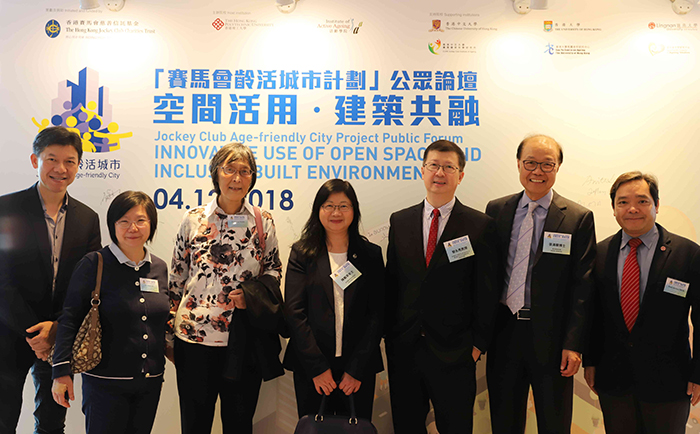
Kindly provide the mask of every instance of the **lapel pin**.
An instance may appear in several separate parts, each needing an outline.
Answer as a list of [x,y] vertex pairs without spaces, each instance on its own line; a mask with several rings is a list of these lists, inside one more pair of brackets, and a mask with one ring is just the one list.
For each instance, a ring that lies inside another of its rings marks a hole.
[[357,254],[355,253],[352,255],[353,259],[356,259],[357,258]]
[[666,246],[661,246],[661,251],[666,251]]

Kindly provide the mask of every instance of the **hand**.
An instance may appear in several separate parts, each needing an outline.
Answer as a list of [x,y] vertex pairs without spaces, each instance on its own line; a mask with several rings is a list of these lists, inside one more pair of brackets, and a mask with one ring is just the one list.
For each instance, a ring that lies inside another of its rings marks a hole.
[[[597,395],[598,395],[597,391],[595,389],[595,374],[596,368],[591,366],[584,368],[584,377],[586,382],[591,390]],[[689,385],[691,384],[690,382]]]
[[57,325],[57,322],[49,321],[45,321],[34,325],[26,330],[27,333],[31,333],[38,332],[38,334],[32,338],[26,338],[27,342],[38,357],[45,361],[46,359],[41,357],[44,353],[47,357],[51,347],[55,341]]
[[165,346],[165,355],[168,360],[174,365],[175,364],[174,347]]
[[246,306],[245,297],[242,289],[239,288],[234,290],[229,293],[228,297],[233,302],[235,309],[241,309],[245,310]]
[[[66,408],[70,408],[70,404],[69,400],[71,401],[75,400],[73,386],[73,382],[70,376],[66,375],[53,380],[52,390],[52,394],[55,401],[60,405]],[[66,399],[66,392],[68,392],[68,399]]]
[[561,375],[565,377],[570,377],[577,373],[581,364],[581,354],[575,351],[567,350],[563,350],[560,368]]
[[337,386],[333,379],[332,374],[330,368],[321,374],[313,378],[314,385],[316,390],[318,394],[322,394],[329,395]]
[[361,385],[361,381],[356,380],[356,379],[346,372],[343,375],[340,383],[338,387],[347,395],[357,392],[359,390]]
[[688,382],[687,391],[687,395],[691,396],[691,403],[694,407],[699,401],[700,403],[700,385],[690,382]]
[[481,352],[477,347],[473,347],[472,354],[473,359],[475,364],[481,355]]

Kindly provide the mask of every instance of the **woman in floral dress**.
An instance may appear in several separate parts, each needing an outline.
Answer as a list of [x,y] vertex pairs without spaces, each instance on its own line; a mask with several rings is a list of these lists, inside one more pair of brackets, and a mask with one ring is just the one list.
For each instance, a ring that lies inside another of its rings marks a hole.
[[169,287],[173,331],[166,354],[176,365],[182,429],[183,433],[210,433],[217,399],[221,398],[221,416],[224,433],[252,433],[252,422],[262,380],[268,380],[284,374],[279,360],[280,344],[278,334],[283,326],[280,290],[281,268],[274,222],[270,212],[254,208],[245,198],[255,184],[257,170],[253,154],[246,145],[232,143],[223,146],[210,161],[210,171],[216,197],[210,204],[186,211],[180,226],[173,254]]

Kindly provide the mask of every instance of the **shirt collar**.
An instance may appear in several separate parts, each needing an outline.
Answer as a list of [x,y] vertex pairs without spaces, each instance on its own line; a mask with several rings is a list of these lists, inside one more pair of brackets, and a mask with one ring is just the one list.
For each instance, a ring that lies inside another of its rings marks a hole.
[[142,266],[145,262],[151,263],[151,255],[148,247],[144,246],[145,254],[143,259],[137,264],[129,259],[118,246],[116,243],[111,243],[109,246],[110,251],[112,252],[119,262],[121,264],[125,264],[131,267],[138,267]]
[[[657,240],[658,240],[659,234],[656,224],[654,224],[652,228],[646,233],[638,237],[647,248],[651,248],[652,244]],[[628,234],[623,230],[622,233],[622,237],[620,249],[621,250],[628,245],[628,243],[633,237]]]
[[[443,217],[448,216],[451,212],[456,202],[456,197],[453,197],[451,201],[450,201],[438,208],[440,212],[440,216]],[[430,204],[426,198],[424,201],[424,218],[429,218],[435,208]]]
[[[548,193],[541,198],[535,201],[538,205],[546,210],[548,210],[552,200],[553,194],[551,188]],[[526,192],[524,192],[518,204],[518,208],[522,208],[527,207],[532,200],[528,197]]]
[[[37,182],[36,185],[37,192],[39,196],[42,207],[46,215],[48,215],[44,200],[41,194],[40,188],[39,186],[39,182]],[[67,191],[64,197],[63,204],[60,209],[59,212],[65,210],[67,206],[68,202],[68,196]]]
[[[226,215],[226,213],[218,206],[217,199],[214,199],[206,206],[204,212],[206,217],[208,218],[216,212]],[[246,210],[250,215],[254,215],[253,207],[248,201],[244,199],[243,201],[243,205],[237,214],[243,214],[243,210]]]

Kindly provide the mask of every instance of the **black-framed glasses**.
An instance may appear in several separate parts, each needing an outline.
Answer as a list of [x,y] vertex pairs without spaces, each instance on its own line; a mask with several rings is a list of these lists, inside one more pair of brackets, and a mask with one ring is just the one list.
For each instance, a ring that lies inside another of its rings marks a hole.
[[460,168],[450,165],[442,165],[434,163],[427,163],[423,165],[423,167],[432,172],[436,172],[441,168],[443,169],[444,173],[449,174],[454,174],[458,172]]
[[330,204],[325,204],[320,207],[324,210],[324,211],[330,213],[337,209],[338,210],[343,213],[350,212],[348,211],[352,210],[352,206],[345,204],[338,205]]
[[233,167],[229,166],[220,166],[219,168],[225,176],[233,176],[238,173],[240,176],[244,177],[248,177],[252,175],[252,170],[245,168],[241,169],[237,169]]
[[553,171],[557,167],[557,163],[549,162],[538,162],[531,160],[523,160],[522,163],[524,168],[529,171],[535,171],[539,165],[540,169],[541,167],[542,172],[549,173]]

